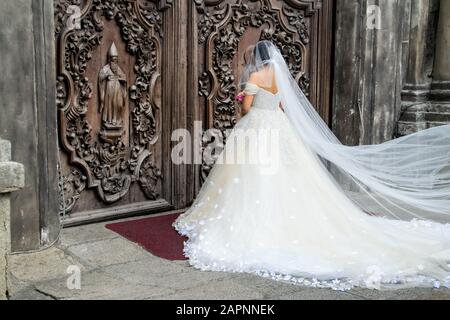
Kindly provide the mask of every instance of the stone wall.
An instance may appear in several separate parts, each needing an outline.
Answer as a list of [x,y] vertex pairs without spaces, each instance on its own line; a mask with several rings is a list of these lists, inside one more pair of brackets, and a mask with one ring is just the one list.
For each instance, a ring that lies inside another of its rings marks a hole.
[[338,0],[336,4],[336,39],[333,106],[333,120],[332,124],[334,132],[343,143],[353,145],[378,143],[392,139],[401,108],[400,93],[402,89],[406,65],[409,34],[410,0]]
[[[333,130],[343,143],[351,145],[378,143],[434,126],[450,123],[450,65],[448,55],[450,51],[450,0],[338,0],[336,4],[336,39],[333,106]],[[368,24],[373,14],[369,6],[377,6],[381,12],[379,28],[370,28]]]
[[0,139],[0,300],[7,298],[7,276],[8,256],[10,249],[10,200],[12,192],[20,190],[24,185],[24,169],[23,165],[11,161],[11,146],[9,142]]
[[[0,69],[2,73],[0,80],[0,137],[12,142],[12,160],[23,163],[27,172],[25,188],[11,196],[11,217],[12,251],[17,252],[38,249],[55,240],[59,232],[58,199],[57,158],[55,79],[55,61],[53,11],[53,0],[17,0],[13,1],[0,1]],[[49,236],[41,238],[41,234]]]
[[397,135],[402,136],[432,127],[450,123],[450,61],[449,57],[450,47],[450,1],[444,0],[414,0],[412,4],[413,15],[411,21],[410,45],[407,81],[402,93],[402,110],[397,130]]
[[438,22],[436,40],[435,61],[433,71],[433,78],[431,86],[431,92],[430,94],[432,99],[437,101],[442,100],[448,102],[450,99],[450,60],[449,56],[450,46],[450,1],[441,0],[439,7]]

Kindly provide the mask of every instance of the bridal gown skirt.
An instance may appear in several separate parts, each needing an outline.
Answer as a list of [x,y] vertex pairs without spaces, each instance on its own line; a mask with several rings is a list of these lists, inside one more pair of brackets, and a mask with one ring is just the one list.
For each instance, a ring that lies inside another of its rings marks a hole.
[[348,198],[340,187],[327,173],[326,169],[318,158],[300,139],[286,116],[277,105],[273,109],[252,107],[249,113],[239,121],[227,141],[232,141],[246,130],[264,130],[271,129],[279,134],[278,141],[268,139],[262,135],[250,141],[254,145],[272,148],[270,154],[253,163],[229,164],[224,159],[227,149],[232,148],[237,155],[249,156],[254,152],[249,145],[237,145],[228,143],[220,158],[223,162],[214,167],[191,208],[177,219],[173,226],[189,239],[185,244],[184,252],[191,265],[202,270],[251,273],[308,286],[345,290],[356,286],[380,289],[414,287],[429,287],[450,286],[450,225],[414,220],[409,222],[392,220],[367,215]]

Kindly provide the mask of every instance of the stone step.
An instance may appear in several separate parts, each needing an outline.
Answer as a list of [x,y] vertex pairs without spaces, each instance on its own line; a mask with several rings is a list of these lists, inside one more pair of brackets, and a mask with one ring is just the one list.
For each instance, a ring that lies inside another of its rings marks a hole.
[[423,130],[439,126],[446,125],[450,124],[450,121],[446,122],[432,121],[398,121],[397,126],[397,132],[396,136],[399,137],[411,134]]
[[450,123],[450,113],[430,112],[422,112],[424,111],[416,112],[411,112],[407,111],[409,112],[404,112],[401,116],[400,121],[407,122],[431,122]]

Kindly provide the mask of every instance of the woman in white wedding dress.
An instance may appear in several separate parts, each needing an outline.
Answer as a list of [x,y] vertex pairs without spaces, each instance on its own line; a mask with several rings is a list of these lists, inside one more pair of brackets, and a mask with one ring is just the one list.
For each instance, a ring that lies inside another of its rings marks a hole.
[[[242,118],[228,137],[227,144],[191,208],[177,219],[174,226],[180,233],[188,237],[184,251],[191,265],[202,270],[251,273],[308,286],[345,290],[357,286],[380,289],[391,289],[420,286],[425,287],[450,286],[450,226],[430,220],[445,217],[450,212],[449,125],[375,146],[348,147],[341,145],[321,120],[290,75],[279,50],[271,42],[263,41],[255,45],[254,54],[248,63],[241,82],[245,84]],[[243,143],[235,142],[245,136],[250,138]],[[245,161],[231,161],[237,158],[244,157]]]

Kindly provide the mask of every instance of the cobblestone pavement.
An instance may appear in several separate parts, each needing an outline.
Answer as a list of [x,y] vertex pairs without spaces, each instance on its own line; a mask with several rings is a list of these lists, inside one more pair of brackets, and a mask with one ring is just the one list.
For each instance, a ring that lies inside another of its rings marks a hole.
[[[450,299],[450,289],[413,289],[381,292],[361,289],[356,289],[346,292],[338,292],[326,289],[312,289],[274,281],[251,275],[195,271],[186,261],[167,261],[152,255],[140,247],[104,227],[105,222],[91,225],[64,229],[60,241],[56,246],[41,252],[12,256],[9,263],[10,299],[190,299],[287,299],[310,300],[325,299],[342,300],[382,299]],[[81,272],[81,290],[69,290],[67,283],[70,276],[67,272],[70,266],[77,266]]]

